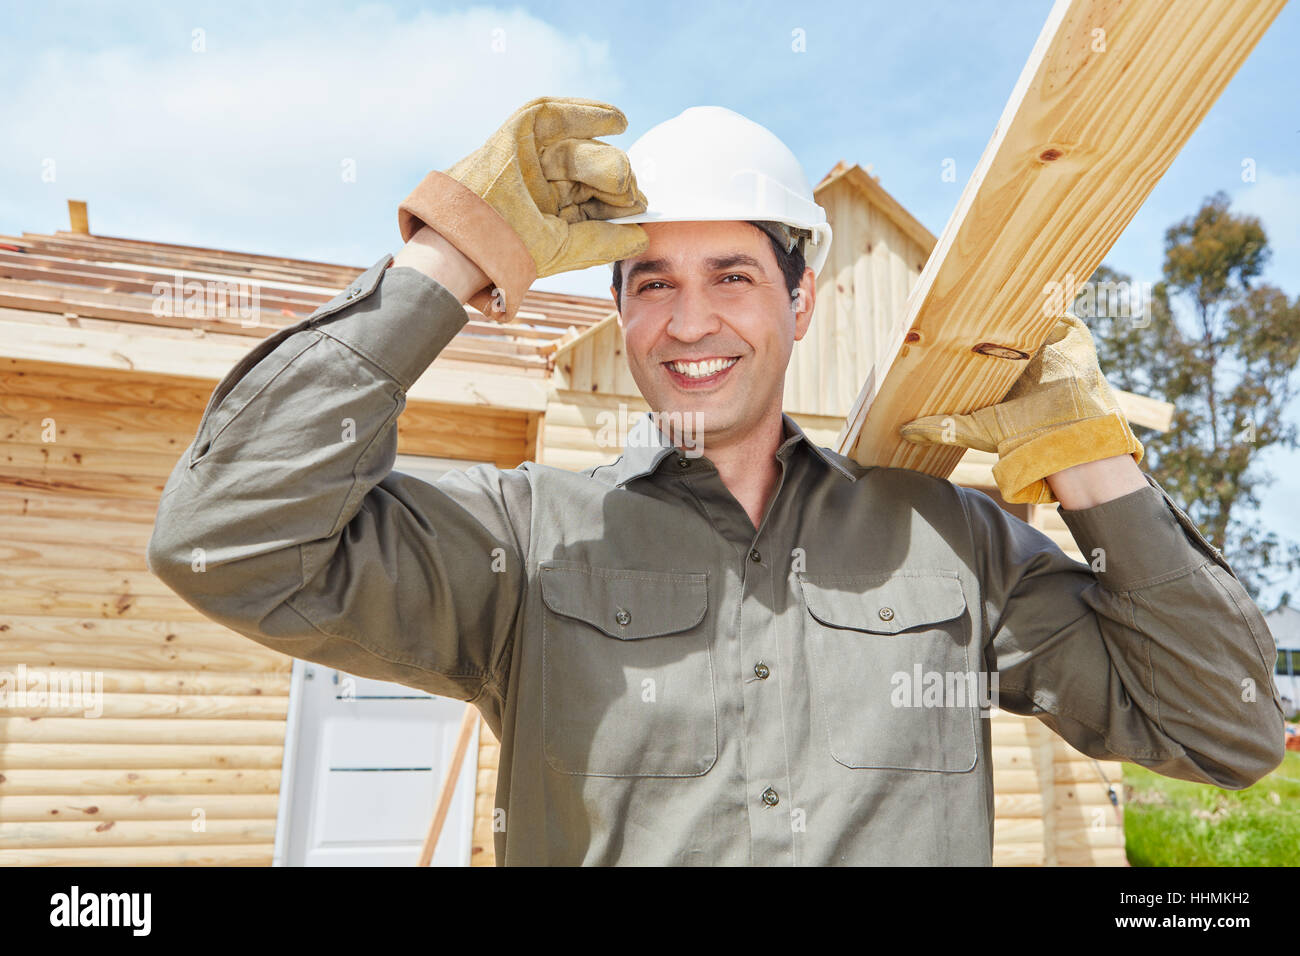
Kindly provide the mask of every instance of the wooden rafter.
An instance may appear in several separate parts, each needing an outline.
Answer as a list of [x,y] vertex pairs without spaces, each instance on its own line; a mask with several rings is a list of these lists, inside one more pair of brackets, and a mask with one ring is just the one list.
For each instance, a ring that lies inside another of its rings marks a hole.
[[[0,311],[23,323],[108,329],[116,324],[127,330],[132,324],[156,336],[185,331],[225,341],[263,337],[310,314],[361,273],[361,269],[283,258],[74,233],[48,235],[25,233],[20,237],[0,236]],[[609,315],[613,302],[591,297],[530,291],[514,323],[500,324],[470,311],[466,324],[442,353],[439,360],[500,366],[530,375],[545,375],[551,368],[551,354],[572,328],[586,329]],[[205,290],[199,314],[188,313],[188,291],[167,303],[173,308],[155,310],[158,282],[187,289],[194,280]],[[0,354],[17,354],[18,342],[9,342]]]

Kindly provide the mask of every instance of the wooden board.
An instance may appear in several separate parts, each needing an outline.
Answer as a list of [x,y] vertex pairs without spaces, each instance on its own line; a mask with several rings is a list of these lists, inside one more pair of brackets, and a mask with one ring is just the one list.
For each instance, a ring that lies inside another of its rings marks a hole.
[[[847,419],[836,449],[862,463],[907,468],[947,477],[965,452],[959,447],[914,445],[898,436],[899,426],[925,414],[966,413],[1001,400],[1059,317],[1047,307],[1049,283],[1083,282],[1094,272],[1286,0],[1206,0],[1197,3],[1119,2],[1115,0],[1057,0],[988,145],[909,300],[906,312],[885,354],[894,356],[872,370]],[[986,343],[1022,354],[1021,360],[972,350]]]

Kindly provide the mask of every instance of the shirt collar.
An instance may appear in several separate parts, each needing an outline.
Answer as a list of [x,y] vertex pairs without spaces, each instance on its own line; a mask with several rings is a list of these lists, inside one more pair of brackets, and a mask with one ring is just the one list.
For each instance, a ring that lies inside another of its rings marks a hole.
[[[674,459],[673,471],[677,470],[676,459],[697,460],[701,457],[699,453],[684,452],[674,445],[657,425],[649,412],[643,412],[629,427],[623,455],[610,466],[614,471],[615,485],[620,487],[634,479],[653,474],[670,457]],[[803,445],[818,459],[844,478],[854,482],[858,475],[846,464],[848,460],[815,444],[788,414],[782,413],[784,440],[775,454],[778,459],[787,460],[798,446]]]

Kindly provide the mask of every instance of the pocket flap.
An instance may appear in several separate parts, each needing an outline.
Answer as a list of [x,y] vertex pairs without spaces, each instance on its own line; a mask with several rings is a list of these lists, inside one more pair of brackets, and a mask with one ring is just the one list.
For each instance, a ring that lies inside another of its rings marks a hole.
[[872,575],[798,575],[805,601],[812,616],[824,625],[881,634],[895,634],[911,629],[948,621],[962,614],[966,607],[962,586],[955,572],[936,571],[910,571]]
[[601,568],[551,563],[539,567],[543,602],[555,613],[585,622],[614,638],[632,640],[665,635],[689,629],[703,621],[707,604],[707,572],[666,572]]

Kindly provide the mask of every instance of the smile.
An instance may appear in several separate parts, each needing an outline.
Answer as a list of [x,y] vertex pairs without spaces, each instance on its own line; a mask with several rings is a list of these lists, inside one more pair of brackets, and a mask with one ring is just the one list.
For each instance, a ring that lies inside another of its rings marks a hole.
[[676,375],[691,381],[702,381],[714,378],[727,371],[739,361],[739,356],[734,357],[706,359],[702,361],[672,361],[663,363],[666,368]]

